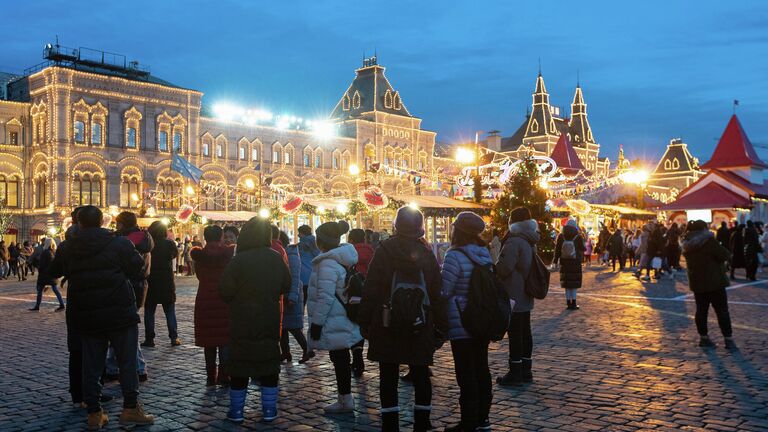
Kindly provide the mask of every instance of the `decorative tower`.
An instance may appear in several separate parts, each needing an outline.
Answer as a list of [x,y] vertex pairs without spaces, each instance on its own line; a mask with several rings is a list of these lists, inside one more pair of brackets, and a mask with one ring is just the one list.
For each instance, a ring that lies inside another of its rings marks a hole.
[[523,145],[532,147],[537,151],[550,154],[560,135],[550,105],[549,98],[541,72],[538,73],[535,90],[532,96],[533,102],[531,111],[526,128],[523,140]]
[[595,144],[595,143],[587,117],[587,106],[584,100],[581,87],[577,85],[572,104],[571,105],[571,118],[569,126],[573,145],[577,147],[585,147],[587,143]]

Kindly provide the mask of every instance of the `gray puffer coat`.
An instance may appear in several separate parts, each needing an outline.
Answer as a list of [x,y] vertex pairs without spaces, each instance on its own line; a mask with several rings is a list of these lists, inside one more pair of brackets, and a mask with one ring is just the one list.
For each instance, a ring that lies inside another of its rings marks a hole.
[[467,339],[471,337],[463,327],[459,311],[466,307],[472,271],[476,265],[488,265],[492,263],[488,248],[473,244],[469,244],[458,248],[452,248],[445,254],[442,270],[442,295],[447,302],[448,329],[447,336],[449,340]]
[[534,299],[525,292],[525,282],[531,267],[534,249],[540,238],[537,221],[531,219],[510,224],[508,233],[505,239],[497,265],[497,271],[510,298],[515,301],[513,312],[528,312],[532,310],[534,305]]

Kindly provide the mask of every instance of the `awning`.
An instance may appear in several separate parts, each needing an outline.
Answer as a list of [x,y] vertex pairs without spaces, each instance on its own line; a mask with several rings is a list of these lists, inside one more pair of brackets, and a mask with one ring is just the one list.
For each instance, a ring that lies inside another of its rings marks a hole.
[[692,192],[688,193],[674,201],[661,207],[660,210],[668,211],[708,209],[712,210],[721,209],[748,208],[752,206],[750,198],[738,194],[730,190],[715,182],[712,182]]
[[245,222],[259,215],[255,212],[245,211],[204,211],[196,210],[195,213],[202,217],[204,217],[210,221],[221,222]]
[[652,218],[656,218],[656,213],[651,211],[624,206],[617,205],[597,204],[589,204],[593,208],[615,212],[622,216],[632,216],[641,218],[645,217]]
[[469,210],[476,209],[488,210],[489,208],[486,206],[472,202],[459,200],[443,196],[408,195],[392,195],[391,197],[396,200],[401,201],[407,204],[414,203],[420,208],[431,209],[449,209],[453,208],[458,209],[465,209]]

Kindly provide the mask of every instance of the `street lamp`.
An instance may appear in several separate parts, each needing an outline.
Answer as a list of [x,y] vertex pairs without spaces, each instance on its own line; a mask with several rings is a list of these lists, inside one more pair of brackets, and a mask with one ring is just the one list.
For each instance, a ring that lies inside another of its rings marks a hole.
[[348,169],[351,176],[358,176],[360,173],[360,169],[358,165],[356,164],[351,164]]
[[245,185],[247,189],[251,190],[255,188],[255,184],[253,180],[250,178],[249,178],[245,180]]
[[462,147],[456,148],[455,157],[456,161],[463,164],[469,164],[474,162],[476,158],[475,159],[476,154],[472,150]]

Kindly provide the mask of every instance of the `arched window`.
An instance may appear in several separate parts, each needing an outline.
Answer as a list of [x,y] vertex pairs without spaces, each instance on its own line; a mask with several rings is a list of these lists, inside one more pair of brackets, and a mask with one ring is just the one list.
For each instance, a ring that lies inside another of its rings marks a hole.
[[239,149],[238,154],[239,160],[245,160],[246,158],[246,147],[244,146],[240,146]]
[[209,144],[207,143],[203,143],[202,146],[202,152],[203,156],[208,156],[210,155],[210,151]]
[[34,180],[35,196],[35,208],[44,208],[48,206],[48,194],[47,175],[40,175]]
[[282,150],[281,145],[277,143],[273,145],[272,152],[272,163],[275,164],[281,163],[282,159]]
[[140,198],[139,182],[136,177],[123,176],[121,179],[120,194],[120,206],[126,208],[133,208],[139,205],[141,197]]
[[323,168],[323,154],[322,150],[318,148],[318,149],[315,150],[314,159],[314,167],[317,168]]
[[292,165],[294,162],[294,149],[292,145],[288,144],[287,146],[286,144],[283,154],[283,163],[286,165]]
[[91,144],[96,145],[102,145],[103,128],[101,122],[93,122],[91,129]]
[[101,146],[106,141],[105,128],[108,111],[99,101],[93,106],[91,107],[90,128],[90,144],[94,146]]
[[179,132],[174,132],[173,135],[173,152],[178,153],[182,153],[182,134]]
[[19,177],[14,175],[8,176],[0,174],[0,199],[5,202],[6,207],[15,208],[19,207],[20,198]]
[[258,161],[259,157],[259,152],[258,148],[255,147],[251,149],[251,160],[254,161]]
[[223,146],[220,144],[216,144],[216,153],[215,153],[217,158],[222,158],[223,156]]
[[76,143],[85,143],[85,124],[82,120],[78,120],[74,122],[74,139]]
[[101,196],[102,186],[100,178],[97,174],[75,174],[73,178],[72,193],[76,205],[88,205],[101,206],[102,204]]
[[159,131],[158,144],[158,150],[163,152],[168,151],[168,132],[164,130]]
[[332,157],[332,168],[337,171],[340,167],[341,162],[340,160],[341,156],[340,152],[337,150],[333,152]]
[[126,131],[126,147],[133,149],[137,148],[137,132],[136,128],[132,127],[128,127]]
[[138,131],[142,115],[135,107],[133,107],[125,113],[125,144],[128,149],[138,149],[140,145],[140,141]]
[[160,209],[168,209],[173,210],[178,209],[181,203],[182,188],[182,184],[180,180],[167,179],[163,180],[159,180],[159,188],[162,193],[160,198],[157,203],[157,207]]

